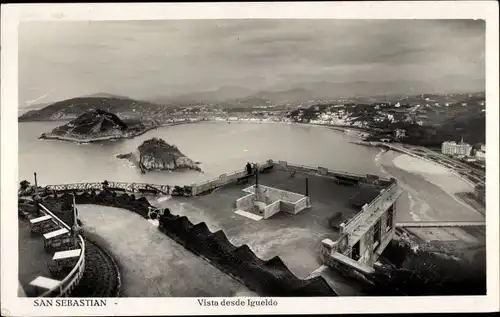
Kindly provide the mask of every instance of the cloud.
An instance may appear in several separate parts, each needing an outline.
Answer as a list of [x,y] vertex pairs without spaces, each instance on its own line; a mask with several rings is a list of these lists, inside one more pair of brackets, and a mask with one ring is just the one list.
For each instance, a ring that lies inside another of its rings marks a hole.
[[337,82],[376,81],[396,82],[404,80],[416,80],[443,91],[469,85],[471,90],[479,89],[477,83],[484,79],[485,21],[465,20],[247,20],[192,20],[93,22],[29,22],[21,24],[19,36],[20,101],[36,99],[28,87],[37,87],[37,91],[47,91],[58,86],[57,93],[50,96],[59,99],[102,91],[140,98],[199,90],[232,84],[254,89],[291,86],[306,82],[325,81]]

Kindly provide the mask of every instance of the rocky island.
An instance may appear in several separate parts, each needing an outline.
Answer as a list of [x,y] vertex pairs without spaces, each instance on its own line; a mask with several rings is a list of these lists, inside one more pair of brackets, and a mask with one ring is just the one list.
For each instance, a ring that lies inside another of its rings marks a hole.
[[175,145],[171,145],[159,138],[153,138],[143,142],[133,153],[121,154],[117,155],[117,158],[127,159],[140,168],[143,173],[147,171],[160,171],[165,170],[169,171],[186,169],[190,169],[198,171],[201,171],[197,163],[184,155],[180,151]]
[[157,127],[154,122],[143,122],[139,120],[131,120],[123,121],[116,115],[110,112],[105,111],[101,109],[90,109],[68,123],[61,126],[57,127],[48,133],[43,133],[39,139],[53,139],[77,142],[82,143],[91,142],[95,142],[135,137]]

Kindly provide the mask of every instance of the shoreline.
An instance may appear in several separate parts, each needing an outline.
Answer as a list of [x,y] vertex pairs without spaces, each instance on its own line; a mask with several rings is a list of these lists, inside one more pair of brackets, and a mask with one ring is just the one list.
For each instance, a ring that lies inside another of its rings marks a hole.
[[411,157],[415,158],[444,169],[458,177],[472,188],[472,192],[476,185],[468,179],[453,169],[447,166],[426,158],[419,155],[406,150],[398,146],[395,146],[389,143],[385,143],[372,141],[349,141],[350,143],[365,146],[379,148],[381,149],[385,147],[390,149],[387,150],[396,152],[403,155],[407,155]]
[[[158,128],[174,126],[186,124],[207,123],[237,123],[242,124],[246,123],[257,124],[275,124],[292,125],[327,128],[339,132],[346,133],[350,130],[359,134],[364,133],[373,133],[373,131],[357,127],[338,125],[334,125],[309,123],[274,121],[262,121],[240,120],[211,120],[188,121],[165,123],[161,123],[156,126],[148,128],[136,134],[125,136],[108,136],[96,138],[88,138],[86,139],[68,136],[50,135],[52,134],[47,133],[42,137],[43,133],[38,139],[43,140],[55,140],[79,143],[77,144],[93,143],[111,141],[115,141],[123,139],[131,139],[144,134],[150,131]],[[42,122],[66,122],[69,120],[63,119],[58,120],[43,120],[23,121],[19,121],[19,123]]]
[[[464,220],[485,219],[485,214],[459,197],[457,192],[450,189],[457,187],[458,181],[464,181],[444,168],[445,173],[437,174],[438,179],[441,175],[445,181],[441,181],[427,177],[432,175],[432,171],[426,176],[424,164],[416,169],[411,165],[405,168],[404,164],[418,163],[406,160],[395,162],[398,158],[406,156],[411,157],[406,154],[395,151],[381,151],[375,158],[375,163],[383,173],[397,179],[400,187],[404,190],[398,210],[399,208],[401,213],[398,221],[441,221]],[[463,228],[456,227],[454,228],[413,228],[403,229],[424,242],[435,241],[439,243],[446,243],[452,241],[460,248],[478,244],[481,245],[484,235],[479,232],[471,233]],[[430,185],[439,188],[447,197],[436,195]],[[430,164],[423,160],[425,164]]]

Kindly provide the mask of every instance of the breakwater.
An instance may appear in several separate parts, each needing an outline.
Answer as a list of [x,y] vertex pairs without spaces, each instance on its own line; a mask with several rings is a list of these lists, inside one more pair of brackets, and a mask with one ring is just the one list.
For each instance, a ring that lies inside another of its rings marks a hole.
[[[252,290],[264,296],[337,296],[321,276],[306,280],[299,279],[291,272],[279,257],[274,257],[266,261],[259,258],[247,245],[235,246],[229,241],[223,231],[212,233],[204,222],[194,225],[188,218],[171,214],[169,210],[160,211],[159,224],[159,230],[192,252],[202,257],[219,269],[242,283]],[[91,204],[108,206],[126,209],[136,213],[147,219],[150,209],[154,207],[143,197],[137,199],[134,195],[120,194],[110,190],[95,191],[91,190],[75,195],[75,204]],[[66,193],[51,195],[49,199],[64,201],[72,199],[73,195]]]

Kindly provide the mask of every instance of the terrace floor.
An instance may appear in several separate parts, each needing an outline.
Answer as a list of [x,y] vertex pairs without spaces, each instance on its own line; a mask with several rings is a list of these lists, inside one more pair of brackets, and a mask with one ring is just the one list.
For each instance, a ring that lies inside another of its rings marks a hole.
[[173,197],[167,200],[152,201],[153,205],[163,208],[169,208],[173,214],[186,216],[195,224],[204,221],[212,232],[221,229],[226,233],[229,240],[235,245],[247,244],[260,258],[266,260],[279,255],[292,272],[299,278],[305,278],[321,265],[318,257],[321,240],[328,237],[335,240],[339,233],[329,226],[329,219],[337,213],[335,225],[354,216],[360,210],[351,206],[350,199],[353,195],[362,193],[368,197],[375,197],[381,188],[367,185],[352,187],[338,184],[331,178],[297,172],[292,178],[289,172],[275,170],[270,172],[259,175],[259,184],[297,193],[305,194],[305,178],[309,179],[309,191],[312,207],[294,215],[279,212],[268,219],[255,220],[235,213],[235,200],[248,194],[243,189],[254,184],[254,178],[246,184],[231,184],[215,190],[211,193],[194,197]]
[[18,233],[19,241],[18,247],[19,251],[19,260],[18,264],[19,270],[18,274],[19,276],[19,281],[27,297],[36,296],[36,291],[34,287],[28,284],[38,276],[51,277],[50,273],[48,269],[48,265],[52,260],[53,253],[47,253],[44,248],[44,243],[41,234],[31,235],[29,220],[18,220],[19,225],[19,229]]

